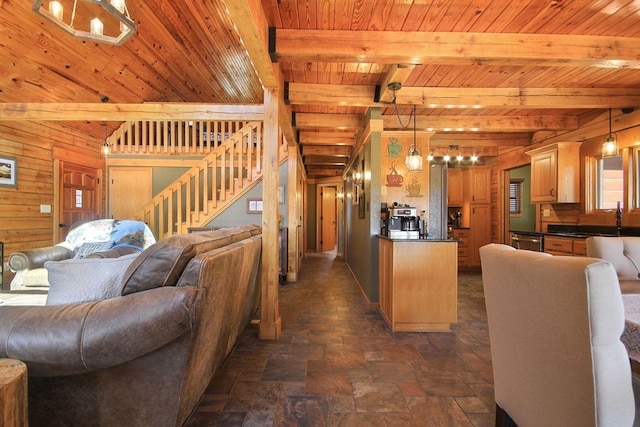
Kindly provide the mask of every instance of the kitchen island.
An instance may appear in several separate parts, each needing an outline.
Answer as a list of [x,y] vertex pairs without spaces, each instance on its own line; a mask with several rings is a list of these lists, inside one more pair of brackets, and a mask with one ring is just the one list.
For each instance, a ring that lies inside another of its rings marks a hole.
[[457,249],[458,241],[454,239],[391,239],[379,235],[379,259],[380,307],[382,315],[394,332],[423,332],[450,331],[451,324],[457,322]]

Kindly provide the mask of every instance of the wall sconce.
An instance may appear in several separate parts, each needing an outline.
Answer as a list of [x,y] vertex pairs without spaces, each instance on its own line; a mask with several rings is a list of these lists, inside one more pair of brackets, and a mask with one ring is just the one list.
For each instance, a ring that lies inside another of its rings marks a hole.
[[609,133],[607,137],[602,145],[602,157],[610,157],[618,155],[618,144],[616,138],[613,137],[612,132],[612,124],[611,107],[609,110]]
[[[84,22],[89,21],[88,31],[74,28],[74,21],[78,13],[78,0],[70,1],[51,0],[48,4],[48,8],[43,6],[44,0],[34,0],[32,10],[72,36],[77,38],[115,45],[121,45],[132,35],[137,31],[136,26],[130,16],[124,0],[81,0],[86,6],[90,4],[97,5],[92,9],[99,10],[100,17],[114,22],[107,27],[115,29],[118,22],[120,34],[108,35],[104,34],[105,24],[97,17],[90,19],[79,19]],[[65,9],[63,3],[67,4],[67,9],[71,10],[69,23],[64,21]],[[80,13],[91,8],[82,7]]]
[[355,171],[354,176],[353,174],[354,183],[362,188],[364,188],[364,186],[362,178],[362,173],[359,171]]

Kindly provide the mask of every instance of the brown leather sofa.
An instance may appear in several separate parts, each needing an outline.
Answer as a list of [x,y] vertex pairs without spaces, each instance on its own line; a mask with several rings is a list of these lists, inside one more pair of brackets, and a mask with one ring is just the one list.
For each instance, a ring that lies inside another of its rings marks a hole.
[[31,426],[181,426],[196,406],[216,370],[231,350],[240,334],[256,310],[259,298],[259,268],[261,253],[261,228],[251,225],[171,237],[157,242],[135,258],[124,273],[121,296],[92,302],[44,306],[0,306],[0,357],[23,360],[28,365],[29,387],[29,421]]

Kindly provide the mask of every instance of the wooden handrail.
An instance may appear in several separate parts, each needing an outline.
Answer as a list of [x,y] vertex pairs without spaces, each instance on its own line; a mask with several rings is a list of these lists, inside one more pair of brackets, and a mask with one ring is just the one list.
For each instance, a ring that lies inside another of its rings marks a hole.
[[[187,153],[205,149],[210,151],[197,166],[193,167],[157,195],[136,214],[133,218],[146,222],[159,240],[172,235],[186,233],[189,227],[203,227],[237,198],[244,194],[262,178],[261,160],[262,152],[262,122],[247,122],[225,140],[212,143],[197,138],[198,144],[192,144],[193,139],[176,138],[177,144],[167,147],[163,145],[160,149],[166,152]],[[142,151],[154,153],[158,148],[151,144],[133,144],[125,142],[120,148],[132,153]],[[171,134],[170,129],[184,129],[184,122],[168,123],[159,128]],[[123,131],[125,135],[137,134],[138,125],[131,125]],[[155,126],[148,126],[147,131]],[[163,137],[162,141],[169,140]],[[131,141],[140,141],[135,138]]]

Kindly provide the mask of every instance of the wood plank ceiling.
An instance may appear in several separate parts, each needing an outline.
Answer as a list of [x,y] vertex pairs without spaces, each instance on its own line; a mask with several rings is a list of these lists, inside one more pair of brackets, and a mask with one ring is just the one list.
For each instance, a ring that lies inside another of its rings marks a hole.
[[[417,128],[434,131],[432,146],[458,145],[465,154],[496,155],[500,146],[529,143],[535,132],[572,130],[585,120],[604,114],[610,109],[640,107],[640,3],[636,0],[431,0],[261,0],[267,24],[276,29],[272,54],[286,83],[285,97],[295,117],[294,135],[300,147],[309,177],[338,176],[350,159],[367,107],[381,106],[385,130],[401,130],[400,121],[407,124],[414,104],[417,108]],[[111,103],[175,102],[262,104],[262,87],[252,63],[264,67],[260,58],[249,58],[225,7],[240,2],[252,6],[259,0],[219,0],[166,2],[161,0],[129,0],[128,7],[139,31],[120,48],[72,39],[31,11],[30,2],[0,1],[0,103],[98,102],[106,95]],[[81,121],[63,123],[102,135],[104,127]],[[403,87],[394,93],[388,89],[389,82],[401,82]]]

